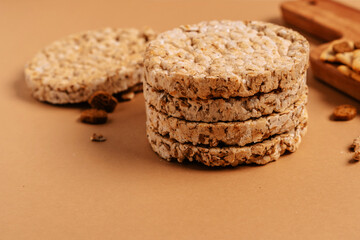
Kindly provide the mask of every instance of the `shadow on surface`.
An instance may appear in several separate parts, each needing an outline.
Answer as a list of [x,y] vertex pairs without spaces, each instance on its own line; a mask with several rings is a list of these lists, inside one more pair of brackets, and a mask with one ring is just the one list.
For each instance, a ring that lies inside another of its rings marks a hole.
[[88,104],[86,103],[66,104],[51,104],[46,102],[42,102],[37,100],[31,96],[31,92],[29,88],[27,86],[25,80],[25,78],[23,73],[19,73],[17,77],[15,79],[13,83],[13,88],[17,97],[23,101],[30,103],[38,103],[53,107],[66,108],[74,108],[83,109],[88,108]]
[[30,102],[36,102],[34,98],[31,97],[31,93],[28,87],[26,86],[24,74],[21,72],[22,73],[18,73],[13,82],[13,90],[14,90],[17,97],[23,101]]
[[352,165],[353,164],[360,162],[359,161],[354,159],[350,159],[348,162],[348,164]]
[[187,168],[192,170],[203,171],[228,171],[243,170],[253,168],[258,168],[266,166],[267,165],[258,165],[254,164],[246,165],[239,165],[235,167],[230,166],[224,167],[210,167],[195,161],[193,162],[186,161],[182,163],[180,163],[174,160],[175,161],[168,162],[164,160],[166,162],[169,164],[171,164],[175,166],[173,167]]

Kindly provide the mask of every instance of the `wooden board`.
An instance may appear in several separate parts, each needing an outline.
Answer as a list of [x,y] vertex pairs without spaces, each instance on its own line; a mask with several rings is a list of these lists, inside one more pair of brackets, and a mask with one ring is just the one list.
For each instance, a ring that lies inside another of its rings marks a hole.
[[299,0],[281,3],[281,7],[283,18],[286,22],[327,42],[311,49],[310,60],[313,72],[316,77],[360,101],[360,82],[357,81],[340,73],[332,64],[324,62],[320,60],[320,54],[330,43],[332,41],[337,39],[360,40],[360,11],[337,2],[330,0]]

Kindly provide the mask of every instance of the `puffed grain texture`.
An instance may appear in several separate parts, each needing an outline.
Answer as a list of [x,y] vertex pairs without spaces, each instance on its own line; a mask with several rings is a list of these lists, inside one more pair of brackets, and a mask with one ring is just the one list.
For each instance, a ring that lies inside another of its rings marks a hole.
[[158,91],[154,89],[147,84],[144,84],[144,97],[146,102],[154,107],[158,111],[177,118],[192,121],[212,122],[225,121],[245,121],[251,118],[257,118],[271,114],[283,112],[287,108],[299,100],[300,97],[307,93],[306,78],[306,74],[304,74],[301,81],[293,86],[286,90],[279,89],[268,93],[258,94],[254,96],[241,98],[232,98],[226,99],[222,98],[208,99],[200,99],[176,98],[163,91]]
[[291,152],[295,152],[298,148],[301,142],[302,138],[306,133],[307,129],[307,122],[304,122],[292,130],[287,133],[275,136],[272,138],[252,145],[241,147],[218,147],[210,148],[191,145],[193,144],[183,144],[167,137],[162,136],[155,132],[151,128],[147,128],[147,136],[151,146],[156,153],[161,157],[169,161],[174,160],[181,162],[187,159],[191,162],[193,161],[197,161],[211,167],[222,166],[220,167],[231,166],[236,166],[242,164],[254,164],[263,165],[276,160],[287,151]]
[[309,49],[309,44],[305,38],[298,33],[290,29],[269,23],[254,21],[232,21],[225,20],[219,21],[202,22],[198,24],[182,26],[158,35],[156,39],[150,42],[145,52],[144,62],[146,82],[155,89],[164,90],[174,97],[197,98],[205,99],[214,98],[245,97],[254,95],[259,92],[266,93],[278,88],[287,89],[297,82],[308,67]]
[[68,36],[49,45],[36,54],[33,59],[26,64],[25,69],[25,76],[26,82],[35,98],[41,101],[46,101],[55,104],[75,103],[87,101],[90,96],[97,90],[103,90],[111,94],[123,91],[142,82],[144,77],[143,68],[143,55],[148,40],[155,37],[154,32],[149,29],[142,31],[135,29],[124,29],[106,28],[99,30],[82,32]]
[[301,122],[307,119],[306,105],[307,99],[307,95],[304,95],[301,100],[300,100],[283,112],[269,115],[268,116],[250,120],[237,122],[218,122],[214,123],[194,122],[187,121],[168,116],[155,110],[152,106],[146,104],[147,120],[147,124],[156,132],[164,136],[167,135],[171,138],[181,143],[190,143],[194,145],[204,145],[214,147],[219,145],[234,145],[243,146],[247,144],[259,142],[263,141],[271,136],[287,132],[294,128]]

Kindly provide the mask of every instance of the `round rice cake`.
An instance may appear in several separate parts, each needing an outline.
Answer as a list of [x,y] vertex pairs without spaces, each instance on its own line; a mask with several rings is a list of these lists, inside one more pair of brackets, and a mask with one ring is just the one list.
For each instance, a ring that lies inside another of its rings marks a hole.
[[214,122],[225,121],[245,121],[253,118],[257,118],[274,113],[279,113],[284,111],[301,98],[304,94],[307,94],[306,78],[306,74],[304,74],[300,82],[285,90],[279,89],[270,92],[249,97],[239,98],[231,98],[227,99],[223,98],[207,99],[200,99],[178,98],[172,96],[164,91],[158,91],[146,84],[144,84],[144,95],[146,102],[154,107],[158,111],[170,116],[189,121]]
[[247,146],[214,147],[212,148],[200,146],[195,146],[188,143],[180,143],[168,137],[160,135],[148,127],[147,130],[147,136],[153,150],[161,157],[169,161],[174,160],[181,162],[187,159],[191,162],[196,161],[212,167],[221,166],[221,167],[230,166],[236,166],[242,164],[254,164],[263,165],[276,160],[287,151],[291,152],[295,152],[298,148],[301,142],[302,138],[306,133],[307,129],[307,122],[305,121],[289,132],[275,136],[265,141]]
[[125,91],[134,86],[142,82],[144,77],[143,70],[143,56],[147,42],[155,37],[155,33],[150,29],[141,30],[133,29],[107,28],[101,30],[87,31],[68,36],[49,45],[36,54],[25,66],[25,77],[27,84],[31,90],[34,97],[39,100],[56,104],[75,103],[87,101],[90,96],[97,90],[102,90],[111,94]]
[[147,125],[156,132],[164,136],[168,136],[180,143],[190,143],[193,145],[205,145],[210,147],[235,145],[242,146],[263,141],[271,136],[281,134],[289,131],[293,129],[301,122],[307,120],[307,113],[306,109],[307,95],[303,95],[301,99],[283,112],[274,114],[259,118],[245,121],[231,122],[218,122],[214,123],[192,122],[183,120],[166,115],[157,111],[150,105],[146,104],[147,120]]
[[269,23],[254,21],[222,21],[202,22],[198,24],[182,26],[160,34],[148,46],[145,52],[144,62],[146,82],[156,90],[163,90],[175,97],[210,99],[215,98],[246,97],[259,93],[266,93],[278,88],[286,89],[297,83],[308,67],[309,51],[309,43],[302,35],[290,29]]

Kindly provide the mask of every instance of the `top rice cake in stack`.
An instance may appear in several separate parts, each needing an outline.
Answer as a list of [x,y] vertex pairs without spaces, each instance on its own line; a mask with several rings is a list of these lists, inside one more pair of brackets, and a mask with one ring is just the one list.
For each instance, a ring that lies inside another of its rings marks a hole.
[[307,102],[306,72],[308,67],[309,45],[305,38],[295,31],[273,24],[255,21],[213,21],[190,25],[182,26],[160,34],[147,47],[144,60],[145,74],[145,95],[147,114],[147,135],[152,148],[162,157],[168,160],[175,159],[181,162],[186,159],[191,161],[195,160],[209,166],[234,166],[245,163],[265,164],[276,159],[286,151],[292,152],[297,149],[307,128],[307,112],[305,107]]

